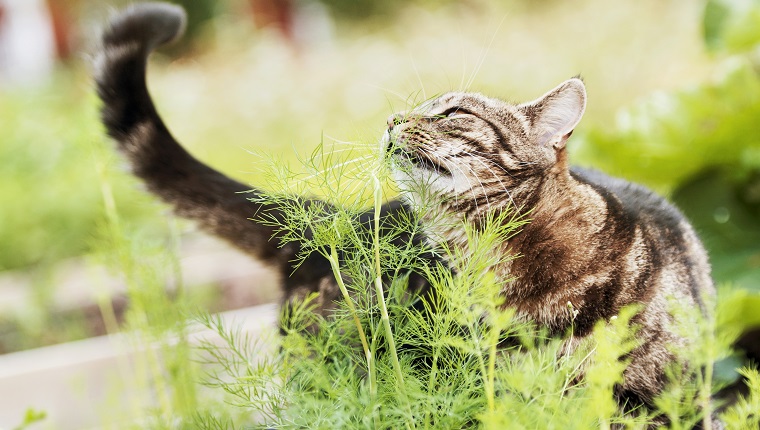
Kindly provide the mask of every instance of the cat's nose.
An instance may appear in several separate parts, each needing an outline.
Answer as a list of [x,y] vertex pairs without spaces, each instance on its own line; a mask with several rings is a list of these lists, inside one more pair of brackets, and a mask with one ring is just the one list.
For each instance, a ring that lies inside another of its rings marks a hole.
[[407,114],[404,112],[399,112],[401,113],[396,113],[388,117],[387,122],[389,129],[406,122],[406,118]]

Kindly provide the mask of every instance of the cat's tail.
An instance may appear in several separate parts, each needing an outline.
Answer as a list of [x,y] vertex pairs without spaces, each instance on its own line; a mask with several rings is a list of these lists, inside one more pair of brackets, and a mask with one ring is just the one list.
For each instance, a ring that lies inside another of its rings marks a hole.
[[172,206],[178,215],[197,221],[202,228],[225,239],[255,257],[262,260],[287,261],[287,256],[280,255],[288,250],[279,247],[273,239],[273,228],[248,220],[262,210],[277,210],[252,203],[247,199],[252,195],[240,193],[250,188],[200,162],[183,149],[170,133],[157,112],[146,85],[146,69],[148,57],[153,50],[182,36],[185,24],[185,12],[181,7],[162,3],[139,3],[126,9],[114,17],[102,35],[101,46],[95,57],[94,74],[98,94],[102,101],[102,120],[109,134],[129,160],[134,174],[142,179],[150,190]]
[[142,3],[131,6],[113,17],[101,38],[102,44],[94,60],[95,76],[99,95],[103,102],[102,119],[111,137],[124,144],[126,149],[141,144],[137,142],[123,142],[146,122],[161,122],[156,112],[145,83],[145,73],[148,56],[155,48],[178,39],[184,32],[186,17],[185,12],[181,7],[164,3]]

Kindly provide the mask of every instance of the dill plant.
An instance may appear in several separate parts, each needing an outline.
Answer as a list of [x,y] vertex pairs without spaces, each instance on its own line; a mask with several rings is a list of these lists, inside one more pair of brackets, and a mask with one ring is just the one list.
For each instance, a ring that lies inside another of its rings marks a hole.
[[[626,308],[615,318],[597,323],[592,335],[582,339],[549,337],[545,331],[519,318],[499,294],[505,280],[496,278],[488,269],[503,260],[521,257],[491,252],[529,220],[509,211],[489,214],[477,227],[465,226],[467,249],[443,247],[437,250],[449,265],[421,265],[418,256],[434,251],[421,241],[393,242],[401,234],[421,235],[417,221],[407,214],[381,218],[380,206],[390,186],[384,149],[329,151],[322,145],[303,161],[306,173],[295,173],[277,161],[271,163],[269,182],[281,185],[279,191],[255,195],[257,201],[278,206],[281,211],[258,214],[257,221],[275,225],[282,240],[302,243],[301,258],[318,251],[330,262],[344,298],[329,319],[313,313],[316,296],[288,304],[281,317],[282,337],[275,339],[254,339],[240,328],[226,324],[221,317],[200,312],[195,320],[218,334],[222,342],[202,341],[200,354],[191,344],[187,319],[193,304],[182,287],[175,255],[137,235],[121,220],[107,178],[101,178],[106,209],[98,255],[105,264],[123,275],[131,301],[125,322],[138,353],[134,362],[121,362],[123,376],[151,395],[150,399],[131,399],[132,428],[172,428],[232,429],[243,428],[354,428],[385,429],[408,428],[569,429],[645,428],[665,416],[671,428],[712,427],[715,407],[712,396],[722,385],[711,369],[729,356],[728,346],[738,334],[736,322],[727,317],[731,300],[718,307],[724,318],[704,318],[697,310],[674,308],[688,333],[689,343],[672,351],[690,366],[671,366],[668,384],[652,410],[635,409],[623,412],[613,396],[626,366],[626,354],[636,347],[635,308]],[[754,367],[737,370],[748,382],[749,394],[719,414],[727,428],[756,429],[760,404],[760,375]],[[410,268],[424,274],[431,284],[432,293],[419,298],[409,295],[406,274]],[[118,329],[115,314],[104,295],[100,307],[112,333]],[[318,189],[327,195],[322,199],[293,198]],[[178,285],[172,293],[166,290],[167,279]]]
[[[313,313],[316,295],[288,304],[281,317],[282,336],[276,344],[269,339],[254,339],[238,327],[226,325],[221,317],[201,313],[194,319],[218,334],[222,342],[202,341],[200,354],[192,348],[186,319],[192,306],[182,286],[175,256],[139,237],[121,220],[102,163],[99,168],[106,211],[98,254],[106,265],[123,275],[131,302],[126,321],[138,353],[135,363],[121,362],[125,380],[137,373],[136,384],[152,395],[146,408],[144,399],[131,399],[133,428],[191,428],[214,429],[259,428],[351,428],[390,429],[403,428],[574,429],[645,428],[665,416],[674,428],[713,428],[713,393],[721,387],[711,369],[729,355],[728,346],[737,335],[735,322],[703,317],[697,310],[675,308],[691,342],[672,351],[690,366],[671,366],[668,384],[652,410],[620,409],[613,395],[626,367],[626,356],[636,345],[635,308],[627,308],[610,321],[599,321],[592,334],[582,339],[549,337],[545,331],[519,318],[503,301],[500,292],[504,282],[488,270],[498,262],[519,257],[492,252],[529,220],[511,212],[491,213],[478,226],[464,225],[468,249],[442,247],[433,251],[422,241],[393,241],[401,235],[422,235],[417,221],[409,215],[382,216],[380,209],[386,193],[391,192],[385,148],[327,151],[324,143],[303,161],[305,173],[296,173],[273,159],[267,182],[280,186],[276,191],[255,194],[251,199],[280,208],[277,212],[258,213],[255,221],[276,226],[282,242],[297,241],[301,244],[300,260],[317,251],[330,263],[344,299],[329,319]],[[738,373],[748,380],[749,393],[719,415],[729,428],[756,428],[760,393],[760,376],[755,368],[741,368]],[[418,298],[408,294],[407,271],[416,270],[430,280],[432,293]],[[100,306],[111,332],[118,329],[111,303],[103,299]],[[437,251],[449,266],[420,264],[420,255]],[[204,391],[195,384],[201,378],[198,360],[206,372]],[[325,195],[319,199],[296,198],[316,190]],[[172,294],[165,287],[169,278],[178,286]]]
[[[114,195],[112,184],[106,174],[113,159],[99,146],[93,146],[92,155],[99,176],[104,209],[103,218],[93,243],[92,263],[105,267],[125,284],[129,303],[121,322],[113,305],[111,294],[101,287],[94,292],[108,334],[122,333],[124,343],[117,343],[123,352],[117,361],[120,383],[110,388],[117,392],[123,390],[144,394],[140,397],[129,396],[119,409],[128,415],[124,416],[120,413],[104,415],[104,425],[128,428],[155,429],[187,428],[199,405],[197,385],[199,367],[193,358],[193,348],[190,344],[187,317],[194,304],[192,298],[184,288],[176,250],[178,237],[176,222],[171,220],[166,224],[163,238],[147,237],[145,233],[122,217]],[[123,402],[115,392],[110,394],[98,406],[111,410],[110,402]]]
[[[268,182],[280,185],[277,191],[258,194],[252,199],[281,208],[278,212],[258,214],[258,221],[276,226],[283,243],[298,241],[302,246],[301,260],[314,251],[325,256],[344,297],[330,319],[312,313],[315,295],[287,305],[281,324],[283,334],[278,351],[211,316],[201,316],[198,321],[221,335],[224,345],[204,343],[209,373],[206,384],[224,392],[234,414],[222,409],[197,415],[195,424],[204,429],[243,428],[350,428],[391,429],[404,428],[575,429],[644,428],[666,417],[672,428],[713,427],[713,395],[722,385],[713,378],[712,368],[729,354],[730,336],[720,330],[715,318],[704,318],[698,311],[674,307],[689,334],[688,346],[673,346],[674,355],[690,366],[671,365],[668,384],[653,409],[620,408],[613,395],[627,365],[626,355],[636,347],[635,307],[626,308],[609,321],[599,321],[591,335],[582,339],[549,337],[545,331],[518,317],[513,309],[505,307],[500,292],[504,281],[488,270],[501,260],[521,257],[494,253],[495,246],[517,232],[528,220],[509,211],[490,214],[478,227],[466,225],[467,249],[443,247],[437,250],[449,266],[420,264],[420,254],[434,252],[423,243],[394,243],[393,239],[404,232],[421,235],[417,221],[409,216],[381,217],[380,209],[385,192],[390,189],[385,148],[372,148],[357,158],[353,148],[331,152],[322,145],[303,161],[307,173],[296,173],[274,161]],[[752,394],[721,414],[726,423],[742,427],[756,419],[752,408],[758,403],[758,372],[746,367],[739,372],[748,379]],[[408,270],[422,272],[431,283],[432,294],[412,298],[406,291]],[[317,200],[292,197],[308,194],[321,189],[325,198]]]

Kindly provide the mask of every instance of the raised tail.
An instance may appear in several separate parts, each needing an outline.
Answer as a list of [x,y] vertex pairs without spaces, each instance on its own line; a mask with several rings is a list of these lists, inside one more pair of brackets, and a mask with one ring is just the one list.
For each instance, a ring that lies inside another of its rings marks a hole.
[[158,115],[146,85],[146,69],[148,57],[153,50],[180,37],[184,31],[185,13],[181,7],[162,3],[140,3],[127,8],[113,18],[102,36],[102,44],[95,58],[95,78],[98,94],[102,101],[102,119],[107,131],[130,161],[134,174],[142,179],[150,190],[172,206],[178,215],[197,221],[203,229],[226,240],[254,257],[274,263],[287,261],[294,249],[279,247],[272,228],[249,220],[260,210],[277,210],[248,202],[249,194],[240,194],[250,188],[228,177],[198,161],[179,145]]
[[180,37],[184,31],[186,16],[184,10],[178,6],[162,3],[141,3],[130,7],[113,17],[101,38],[102,45],[95,59],[95,78],[98,88],[98,93],[103,102],[102,118],[110,136],[124,145],[125,150],[141,142],[125,142],[142,124],[154,122],[163,125],[155,110],[153,103],[146,86],[145,75],[148,55],[155,49]]

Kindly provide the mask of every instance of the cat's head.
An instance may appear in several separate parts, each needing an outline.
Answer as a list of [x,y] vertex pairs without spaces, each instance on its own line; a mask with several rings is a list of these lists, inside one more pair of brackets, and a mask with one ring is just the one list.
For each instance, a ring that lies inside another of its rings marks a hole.
[[512,191],[528,180],[542,174],[555,165],[567,139],[582,117],[586,103],[586,91],[581,79],[574,78],[566,81],[536,100],[521,104],[513,104],[474,93],[453,92],[442,95],[409,111],[392,115],[389,119],[385,140],[393,161],[396,177],[403,192],[410,201],[427,199],[432,195],[462,202],[474,201],[477,206],[494,208],[493,201],[508,202],[511,198]]

